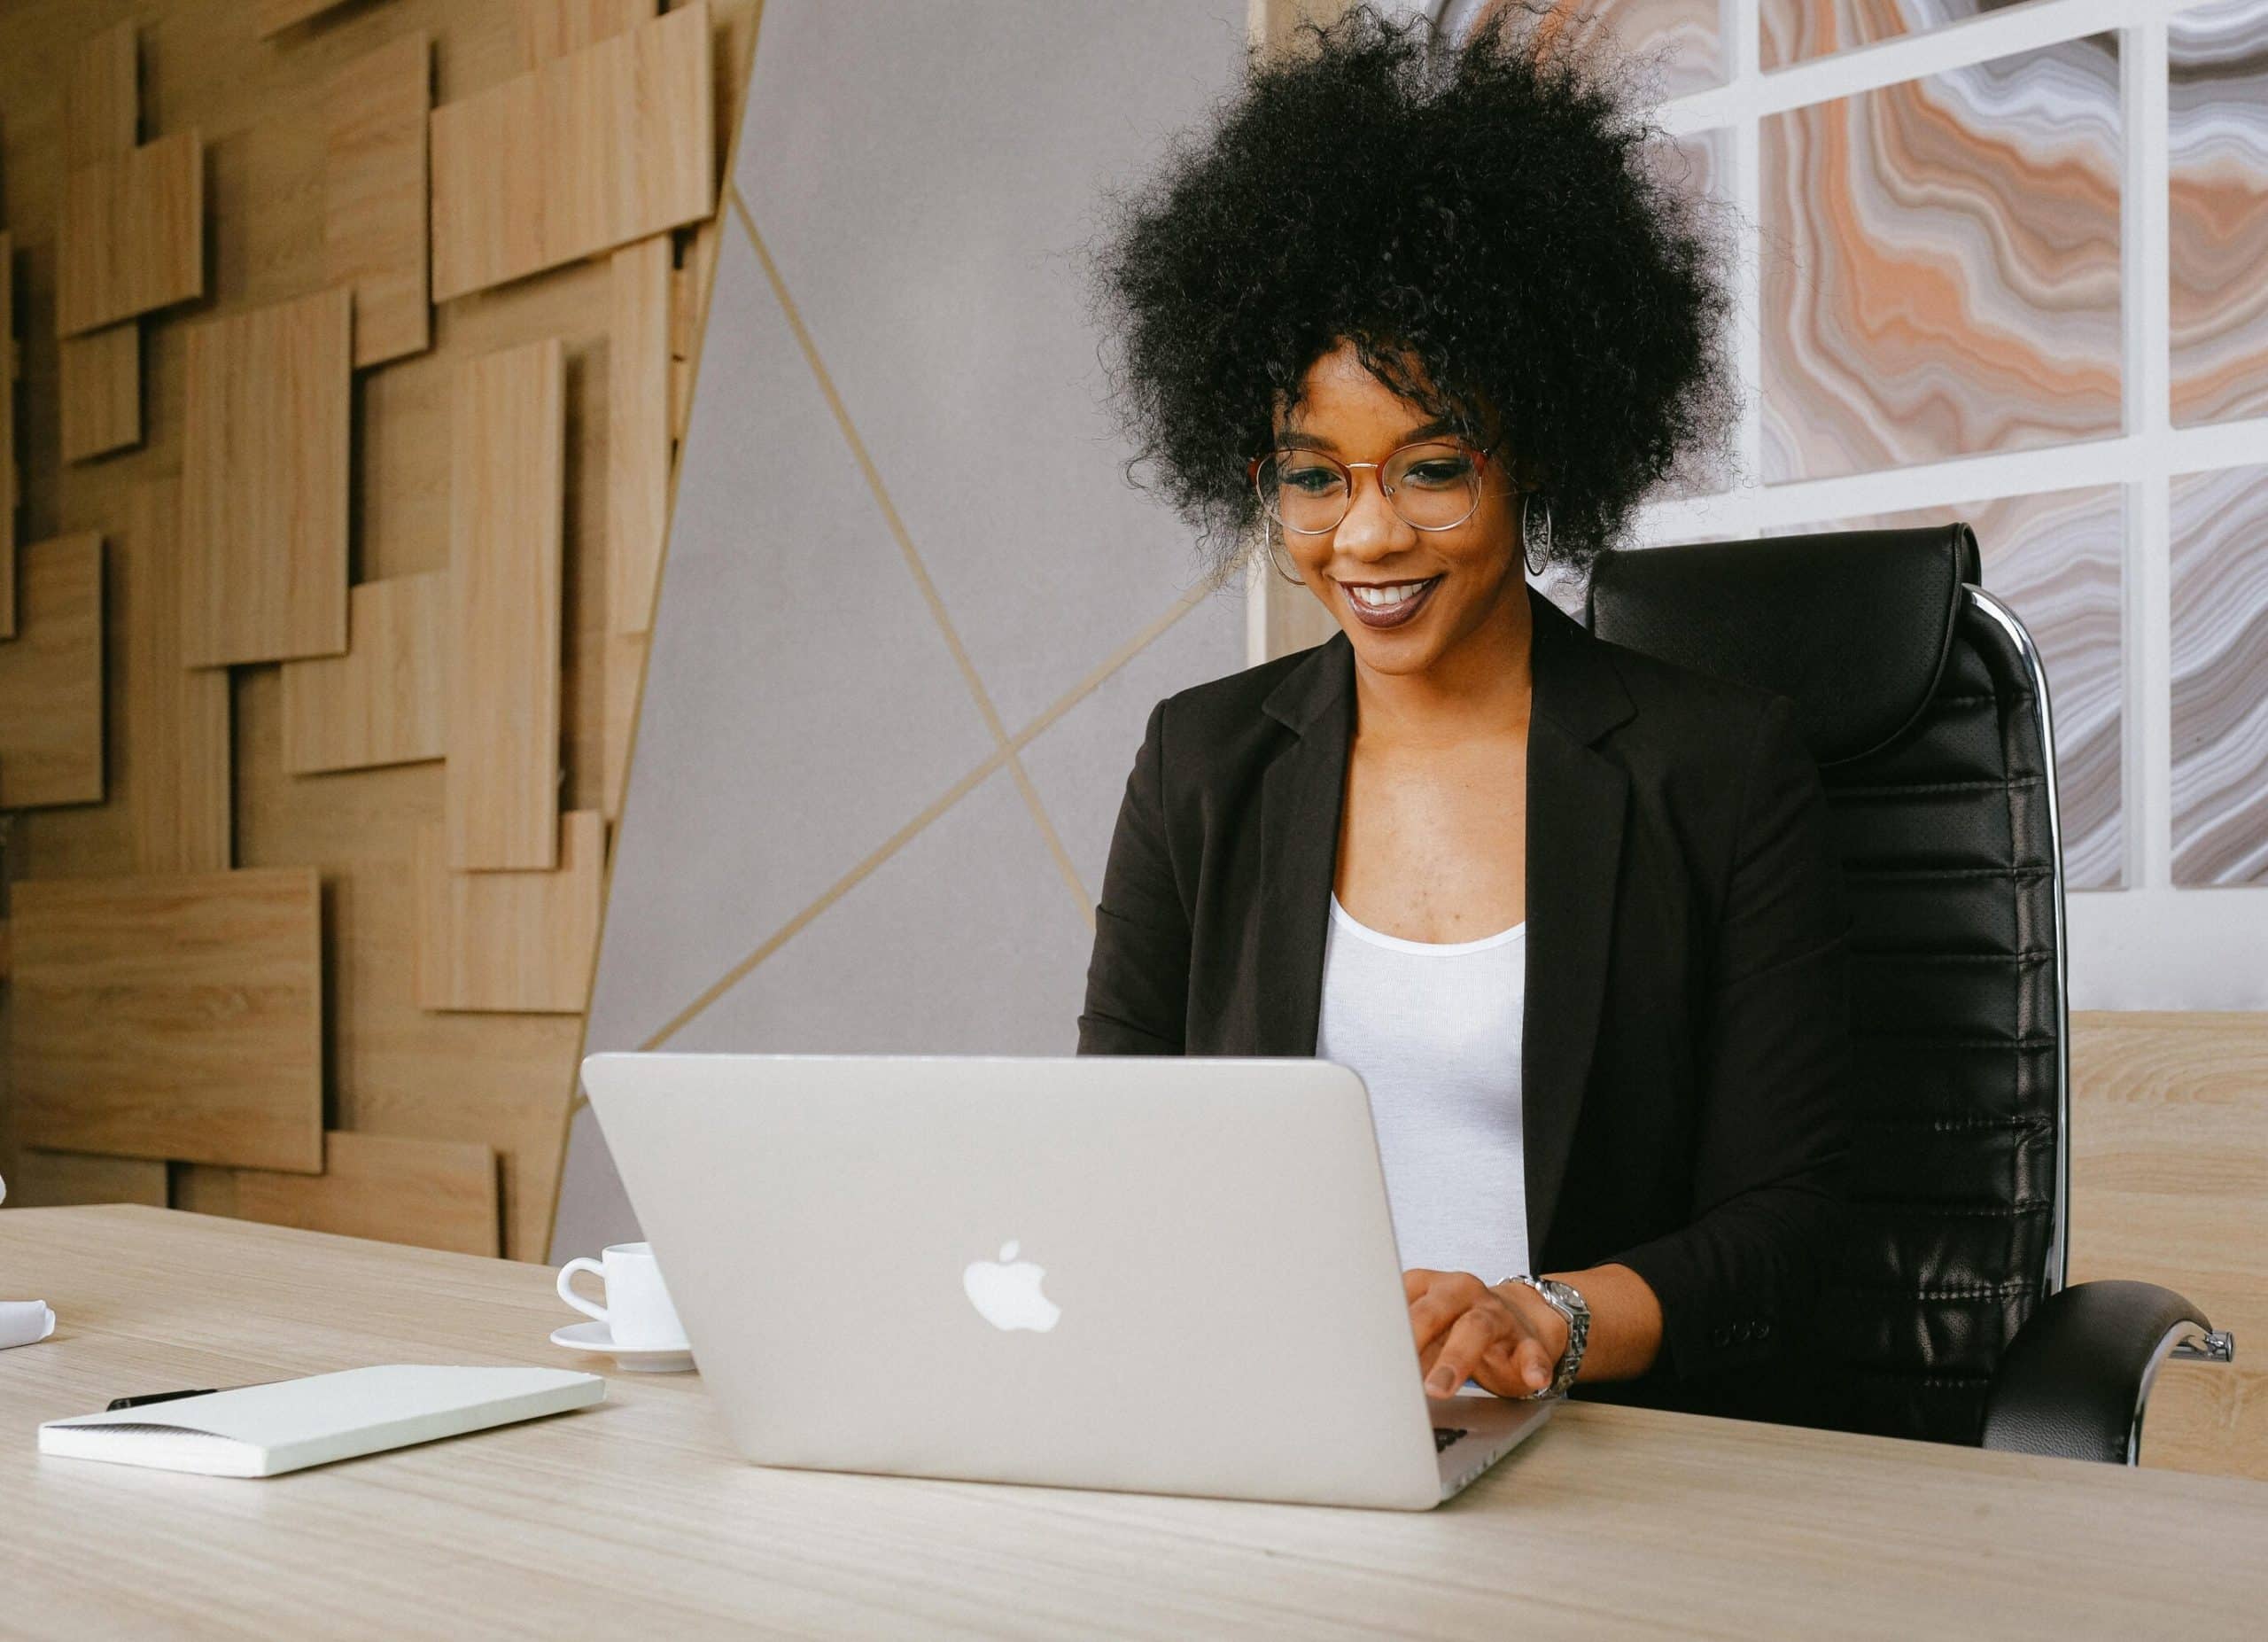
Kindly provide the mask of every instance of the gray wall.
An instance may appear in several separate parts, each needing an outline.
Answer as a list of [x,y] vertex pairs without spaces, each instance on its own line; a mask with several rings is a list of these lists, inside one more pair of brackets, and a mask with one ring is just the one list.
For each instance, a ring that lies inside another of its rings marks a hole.
[[[1110,432],[1076,253],[1099,223],[1099,188],[1146,172],[1167,137],[1231,86],[1242,54],[1246,0],[1154,0],[1104,6],[910,0],[768,0],[680,482],[589,1025],[589,1049],[1068,1053],[1111,826],[1147,710],[1162,695],[1243,665],[1243,595],[1205,592],[1188,533],[1122,477],[1124,452]],[[555,1258],[636,1234],[592,1113],[575,1112],[554,1234]]]

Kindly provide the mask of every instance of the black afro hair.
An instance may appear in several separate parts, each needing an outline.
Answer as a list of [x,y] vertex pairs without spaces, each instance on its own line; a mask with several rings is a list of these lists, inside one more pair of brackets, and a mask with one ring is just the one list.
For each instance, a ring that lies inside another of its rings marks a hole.
[[1654,486],[1727,463],[1739,397],[1721,345],[1731,303],[1716,214],[1681,186],[1661,132],[1635,115],[1630,60],[1612,55],[1611,37],[1565,27],[1551,0],[1507,0],[1459,44],[1438,43],[1425,19],[1394,20],[1364,5],[1328,26],[1308,25],[1290,50],[1252,57],[1240,86],[1205,125],[1177,138],[1158,175],[1115,200],[1117,218],[1095,254],[1095,291],[1120,416],[1138,451],[1129,474],[1172,502],[1223,570],[1247,547],[1260,516],[1246,463],[1270,443],[1278,406],[1293,407],[1309,367],[1344,339],[1385,384],[1436,416],[1455,416],[1551,500],[1554,563],[1577,572],[1621,535],[1634,509]]

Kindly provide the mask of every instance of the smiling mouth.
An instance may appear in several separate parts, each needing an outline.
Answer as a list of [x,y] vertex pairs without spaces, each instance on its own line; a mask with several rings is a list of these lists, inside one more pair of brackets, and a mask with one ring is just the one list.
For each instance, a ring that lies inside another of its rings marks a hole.
[[1413,620],[1425,606],[1441,578],[1438,575],[1426,579],[1375,584],[1340,583],[1348,610],[1365,626],[1376,629],[1396,627]]

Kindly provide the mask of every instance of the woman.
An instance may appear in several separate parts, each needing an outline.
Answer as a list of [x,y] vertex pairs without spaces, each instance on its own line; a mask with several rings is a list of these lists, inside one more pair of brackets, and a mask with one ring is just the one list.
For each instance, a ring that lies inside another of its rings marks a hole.
[[1843,906],[1820,785],[1783,700],[1685,672],[1597,641],[1529,589],[1522,570],[1581,572],[1651,486],[1721,445],[1736,401],[1716,341],[1728,309],[1717,255],[1589,56],[1512,10],[1453,52],[1365,10],[1266,65],[1128,209],[1101,261],[1130,426],[1164,489],[1224,554],[1255,527],[1342,629],[1326,644],[1174,696],[1153,710],[1128,784],[1107,869],[1079,1034],[1082,1053],[1322,1055],[1355,1067],[1369,1089],[1426,1387],[1524,1396],[1613,1386],[1620,1399],[1792,1420],[1806,1412],[1800,1332],[1837,1232],[1847,1033]]

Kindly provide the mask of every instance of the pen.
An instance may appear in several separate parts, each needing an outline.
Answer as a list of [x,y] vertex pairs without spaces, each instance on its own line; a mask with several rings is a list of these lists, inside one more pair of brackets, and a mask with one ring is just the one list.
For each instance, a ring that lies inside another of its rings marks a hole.
[[107,1404],[105,1412],[116,1412],[185,1398],[213,1394],[219,1389],[251,1389],[247,1387],[192,1389],[113,1398]]

